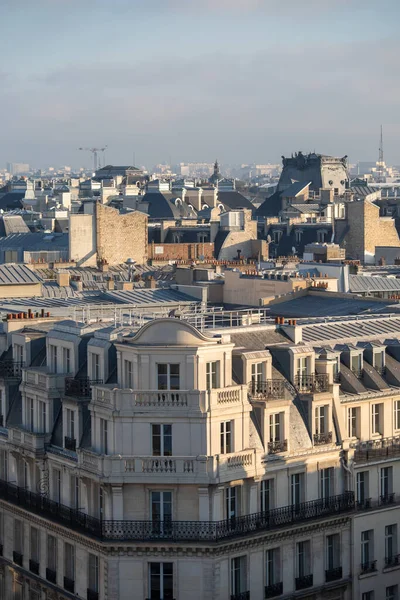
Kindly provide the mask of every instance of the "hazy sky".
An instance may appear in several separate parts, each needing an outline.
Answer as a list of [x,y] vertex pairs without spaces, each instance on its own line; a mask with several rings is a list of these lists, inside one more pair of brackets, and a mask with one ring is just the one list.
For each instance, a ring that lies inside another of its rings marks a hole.
[[134,151],[137,163],[150,166],[159,161],[212,161],[217,157],[224,163],[280,161],[280,155],[300,149],[349,156],[351,160],[376,160],[378,152],[380,123],[384,125],[385,157],[389,163],[400,164],[400,67],[400,0],[196,0],[1,0],[0,72],[1,82],[0,105],[1,126],[0,165],[8,161],[25,161],[37,166],[65,164],[74,166],[91,164],[89,156],[77,150],[79,146],[108,145],[107,163],[131,163]]

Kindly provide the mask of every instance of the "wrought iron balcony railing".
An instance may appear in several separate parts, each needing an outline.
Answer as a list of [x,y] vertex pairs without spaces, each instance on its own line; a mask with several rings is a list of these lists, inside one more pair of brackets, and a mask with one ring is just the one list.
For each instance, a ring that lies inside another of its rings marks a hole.
[[284,380],[268,380],[264,381],[251,381],[249,384],[249,392],[250,396],[254,399],[260,399],[264,400],[275,399],[281,399],[285,398],[286,394],[286,388]]
[[294,384],[300,393],[312,393],[325,392],[329,390],[329,378],[327,374],[322,374],[317,373],[309,375],[296,375]]
[[21,379],[22,375],[22,369],[24,366],[24,362],[16,361],[11,359],[8,359],[0,361],[0,378],[9,379]]
[[368,561],[361,564],[361,574],[366,574],[375,572],[377,569],[376,570],[376,565],[377,561],[375,560],[371,561]]
[[268,442],[268,454],[274,454],[287,451],[287,440],[277,440],[272,442]]
[[335,568],[329,569],[325,571],[325,580],[327,583],[338,580],[342,578],[342,567],[339,567]]
[[264,598],[267,599],[274,598],[282,594],[283,592],[283,582],[278,582],[280,583],[277,583],[265,586],[265,591]]
[[391,556],[385,557],[385,567],[391,567],[400,566],[400,554],[396,554]]
[[350,491],[324,499],[319,499],[219,521],[162,521],[102,520],[61,504],[39,494],[0,480],[0,498],[42,517],[58,523],[68,528],[96,538],[117,541],[125,540],[142,542],[162,540],[173,541],[201,541],[216,542],[237,537],[242,537],[262,531],[272,530],[308,521],[353,511],[355,508],[354,493]]
[[383,505],[394,504],[395,502],[395,494],[393,493],[386,493],[388,494],[384,494],[379,497],[379,505]]
[[68,578],[64,576],[64,583],[63,585],[64,589],[72,593],[74,593],[75,589],[75,581],[72,579]]
[[331,444],[332,442],[332,432],[328,432],[324,433],[318,433],[314,434],[313,439],[314,437],[314,445],[318,445]]
[[23,555],[20,553],[16,551],[13,551],[13,562],[18,565],[21,566],[23,566]]
[[57,582],[57,575],[56,571],[48,568],[46,568],[46,580],[52,583],[56,584]]
[[64,443],[65,449],[76,452],[76,440],[77,439],[66,436],[64,438]]
[[362,462],[371,460],[382,459],[395,456],[400,456],[400,436],[395,436],[397,437],[384,438],[377,440],[370,440],[365,442],[361,442],[357,444],[354,454],[354,458],[355,462]]
[[39,575],[39,564],[38,562],[31,559],[29,561],[29,570],[33,573]]
[[231,594],[230,598],[232,599],[230,600],[250,600],[250,591],[246,591],[244,592],[240,592],[236,594]]
[[296,591],[306,589],[313,586],[313,574],[309,574],[301,577],[297,577],[295,580],[295,587]]
[[103,379],[94,380],[90,380],[88,377],[80,378],[65,377],[65,394],[66,396],[82,398],[91,398],[91,390],[93,385],[99,385],[103,384]]

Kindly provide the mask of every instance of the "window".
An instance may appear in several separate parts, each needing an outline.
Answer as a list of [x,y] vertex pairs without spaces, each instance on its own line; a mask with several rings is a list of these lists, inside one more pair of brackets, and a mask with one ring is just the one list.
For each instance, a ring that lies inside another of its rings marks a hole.
[[258,386],[260,386],[262,382],[263,378],[263,363],[253,363],[251,366],[251,380],[253,384],[255,384],[256,389],[258,392]]
[[100,418],[100,452],[103,454],[107,455],[108,453],[108,421],[104,419]]
[[360,505],[364,506],[369,498],[369,472],[367,471],[357,472],[357,500]]
[[89,590],[95,592],[99,592],[99,561],[98,556],[89,553],[88,558],[88,586]]
[[320,474],[320,495],[321,499],[327,500],[329,497],[334,495],[334,467],[329,468],[321,469]]
[[0,478],[4,481],[8,481],[8,456],[7,451],[3,450],[0,450]]
[[333,534],[326,537],[326,564],[327,570],[332,570],[336,569],[340,567],[340,534]]
[[206,385],[207,389],[214,389],[219,387],[219,361],[206,362]]
[[283,418],[283,414],[280,413],[270,414],[269,421],[269,441],[272,442],[282,441],[283,436],[282,433]]
[[280,230],[273,230],[272,234],[272,238],[273,242],[274,243],[278,244],[279,243],[282,236],[282,231]]
[[304,577],[310,574],[310,541],[303,541],[296,544],[296,565],[297,577],[300,578]]
[[47,535],[47,568],[55,573],[57,570],[57,538],[51,535]]
[[380,473],[380,491],[381,501],[388,501],[393,493],[393,467],[382,467]]
[[299,386],[303,385],[304,382],[305,384],[305,379],[307,375],[307,357],[300,357],[297,361],[297,376],[298,382],[297,382]]
[[225,491],[226,513],[226,518],[229,519],[239,516],[239,498],[240,486],[234,486],[232,487],[227,487]]
[[371,410],[371,417],[372,421],[371,424],[372,434],[382,434],[382,422],[383,404],[379,403],[381,404],[373,404]]
[[13,588],[14,586],[14,591],[13,600],[23,600],[23,584],[18,582],[14,582]]
[[358,437],[359,415],[359,408],[352,407],[348,409],[348,436],[351,437]]
[[68,543],[64,543],[64,572],[65,578],[69,579],[71,582],[75,581],[75,547]]
[[270,479],[262,480],[260,490],[260,506],[262,513],[271,510],[274,506],[274,479]]
[[364,592],[362,595],[362,600],[374,600],[374,591],[367,591],[369,592]]
[[34,428],[34,402],[33,398],[31,398],[27,397],[25,401],[25,428],[29,431],[33,432]]
[[34,527],[30,527],[30,559],[36,563],[39,563],[40,559],[40,535],[39,530]]
[[57,370],[58,364],[58,360],[57,346],[53,345],[49,345],[50,353],[50,366],[53,373],[57,373],[59,371]]
[[39,400],[37,405],[38,407],[38,432],[41,433],[46,433],[47,411],[47,406],[45,401],[41,401]]
[[275,584],[280,583],[281,579],[280,568],[280,550],[281,549],[277,548],[266,550],[266,586],[271,586]]
[[381,373],[382,373],[385,366],[385,352],[383,351],[378,351],[380,352],[375,352],[373,356],[374,360],[374,366],[377,371]]
[[398,400],[394,402],[394,426],[396,430],[400,429],[400,400]]
[[386,592],[385,599],[388,600],[398,600],[398,586],[397,584],[392,586],[386,587]]
[[326,239],[327,232],[323,230],[319,230],[317,233],[317,239],[319,243],[325,243]]
[[362,359],[361,354],[351,355],[351,369],[354,373],[359,374],[362,370]]
[[14,551],[22,555],[23,555],[23,543],[24,539],[23,532],[23,522],[15,518],[14,523]]
[[152,452],[153,456],[172,456],[172,425],[166,424],[152,424]]
[[173,563],[149,563],[149,600],[173,600]]
[[61,501],[61,471],[58,469],[53,469],[53,498],[55,502],[60,503]]
[[66,436],[72,439],[75,439],[75,411],[67,408],[65,411],[66,417]]
[[162,491],[160,492],[151,492],[151,517],[153,521],[172,521],[172,491]]
[[373,559],[373,530],[369,530],[361,533],[361,562],[365,569],[371,563]]
[[391,559],[393,559],[397,554],[397,524],[392,524],[394,525],[389,525],[385,527],[385,555],[386,563],[390,563]]
[[323,434],[327,433],[327,420],[328,406],[318,406],[315,410],[315,434]]
[[223,454],[231,453],[233,449],[232,440],[232,422],[230,421],[220,422],[220,453]]
[[132,362],[128,360],[124,360],[124,387],[127,388],[132,389],[133,387],[133,364]]
[[14,360],[18,363],[22,364],[23,362],[23,346],[19,344],[14,344]]
[[297,506],[304,501],[304,473],[297,473],[291,475],[291,504]]
[[243,593],[247,591],[247,565],[246,556],[242,556],[240,557],[236,557],[231,560],[231,595],[238,595]]
[[92,352],[91,355],[91,376],[92,380],[98,381],[101,380],[100,361],[100,356],[98,353]]
[[80,495],[79,490],[79,477],[75,475],[71,475],[70,480],[70,484],[71,508],[75,509],[76,510],[80,508],[79,499]]
[[180,364],[171,364],[158,364],[158,390],[180,390]]
[[303,232],[302,230],[296,230],[295,233],[295,239],[296,243],[301,243]]
[[63,359],[63,371],[66,375],[67,374],[71,373],[71,368],[70,349],[68,348],[64,348],[62,349]]

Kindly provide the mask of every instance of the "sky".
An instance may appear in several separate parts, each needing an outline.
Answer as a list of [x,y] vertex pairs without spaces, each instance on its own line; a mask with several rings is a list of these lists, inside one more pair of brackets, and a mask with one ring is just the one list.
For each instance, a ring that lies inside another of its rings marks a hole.
[[107,145],[106,163],[151,166],[159,162],[219,161],[228,164],[280,162],[280,157],[298,150],[349,156],[350,161],[377,160],[381,123],[384,131],[385,162],[400,165],[400,71],[399,0],[168,0],[1,0],[0,73],[0,169],[8,162],[28,162],[35,167],[67,165],[91,166],[91,154],[77,150],[82,147]]

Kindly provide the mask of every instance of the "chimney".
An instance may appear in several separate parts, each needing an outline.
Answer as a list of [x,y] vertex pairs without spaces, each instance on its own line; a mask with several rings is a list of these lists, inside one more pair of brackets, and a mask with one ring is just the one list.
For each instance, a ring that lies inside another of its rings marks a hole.
[[70,285],[70,276],[68,272],[64,271],[57,271],[56,275],[56,279],[58,286],[62,287],[66,287]]

